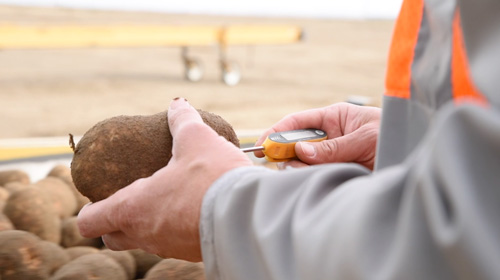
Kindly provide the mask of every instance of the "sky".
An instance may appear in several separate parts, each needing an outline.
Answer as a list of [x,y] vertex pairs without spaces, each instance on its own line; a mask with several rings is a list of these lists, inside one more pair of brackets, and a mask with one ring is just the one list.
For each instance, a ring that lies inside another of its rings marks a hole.
[[19,5],[50,6],[77,8],[134,11],[151,11],[171,13],[192,14],[212,14],[242,16],[300,17],[325,18],[383,19],[390,19],[395,18],[400,8],[402,0],[212,0],[208,1],[198,0],[166,1],[156,0],[0,0],[0,4]]

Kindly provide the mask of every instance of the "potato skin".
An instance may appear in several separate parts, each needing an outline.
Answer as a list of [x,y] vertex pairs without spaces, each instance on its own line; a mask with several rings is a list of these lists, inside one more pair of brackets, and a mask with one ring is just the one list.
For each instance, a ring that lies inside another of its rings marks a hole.
[[136,263],[134,257],[127,251],[113,251],[109,249],[104,249],[99,252],[116,260],[123,268],[126,273],[129,280],[131,280],[135,279],[136,271]]
[[0,231],[11,230],[15,229],[12,223],[8,217],[2,212],[0,212]]
[[148,271],[149,270],[163,259],[157,255],[151,254],[140,249],[135,249],[133,250],[129,250],[128,252],[132,255],[135,260],[136,266],[136,278],[143,278]]
[[42,179],[35,183],[34,186],[38,187],[48,194],[51,200],[54,207],[60,218],[67,218],[72,216],[75,214],[77,205],[76,199],[66,182],[61,179],[56,177],[49,176]]
[[29,175],[25,172],[20,170],[8,170],[4,171],[0,171],[0,186],[5,185],[8,183],[13,182],[19,182],[24,184],[28,184],[30,183],[30,179]]
[[4,185],[3,188],[9,192],[9,194],[11,194],[19,190],[24,189],[25,189],[32,186],[31,184],[28,184],[20,182],[14,181],[15,182],[10,182]]
[[103,254],[95,253],[97,254],[90,254],[84,255],[69,262],[64,265],[58,270],[54,274],[51,279],[54,280],[88,280],[95,279],[118,280],[127,280],[126,274],[122,267],[112,258]]
[[62,221],[61,229],[62,231],[61,241],[61,245],[66,248],[70,247],[83,246],[88,246],[97,248],[103,245],[102,238],[86,238],[81,235],[78,228],[77,223],[77,216],[73,216]]
[[1,201],[5,202],[8,198],[10,196],[10,192],[6,189],[4,187],[0,187],[0,201]]
[[[161,168],[166,166],[172,155],[172,137],[168,127],[167,111],[153,115],[147,116],[119,116],[102,121],[86,132],[76,146],[71,166],[71,172],[75,186],[85,196],[94,202],[107,198],[113,193],[138,179],[148,177]],[[239,147],[239,141],[231,125],[217,115],[199,110],[202,119],[218,133]]]
[[39,244],[40,240],[37,236],[27,232],[16,230],[9,230],[0,232],[0,278],[4,280],[21,280],[28,279],[37,280],[48,279],[50,273],[50,269],[47,264],[43,250]]
[[0,212],[3,212],[3,209],[5,205],[6,201],[10,195],[10,192],[6,189],[2,187],[0,187]]
[[88,246],[77,246],[73,247],[70,247],[65,249],[65,251],[71,260],[73,260],[84,255],[91,254],[99,253],[101,251],[97,248]]
[[56,243],[59,243],[61,238],[61,222],[55,210],[51,200],[40,188],[33,187],[29,187],[17,191],[11,194],[6,203],[4,209],[4,213],[10,220],[16,229],[30,232],[36,235],[42,239]]
[[90,202],[90,200],[79,192],[73,182],[71,175],[71,171],[70,167],[62,164],[58,164],[51,169],[47,175],[47,177],[55,177],[59,178],[65,182],[69,187],[69,188],[74,195],[76,200],[77,205],[76,209],[75,214],[79,212],[84,205]]
[[146,274],[144,279],[147,280],[175,279],[180,280],[205,280],[204,268],[203,263],[194,263],[176,259],[164,259],[151,268]]
[[46,262],[46,266],[50,274],[52,274],[56,271],[62,266],[70,261],[70,259],[66,251],[59,245],[55,243],[43,240],[39,240],[39,246],[44,256]]

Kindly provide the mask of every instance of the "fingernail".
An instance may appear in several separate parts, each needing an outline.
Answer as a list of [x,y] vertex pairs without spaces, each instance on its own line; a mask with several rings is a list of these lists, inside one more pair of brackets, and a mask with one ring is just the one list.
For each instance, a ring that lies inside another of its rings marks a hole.
[[301,148],[303,153],[308,157],[314,157],[316,153],[316,150],[314,146],[306,143],[304,142],[300,142]]
[[173,99],[170,104],[170,109],[177,109],[183,107],[188,106],[189,102],[188,104],[187,99],[179,97],[177,97]]

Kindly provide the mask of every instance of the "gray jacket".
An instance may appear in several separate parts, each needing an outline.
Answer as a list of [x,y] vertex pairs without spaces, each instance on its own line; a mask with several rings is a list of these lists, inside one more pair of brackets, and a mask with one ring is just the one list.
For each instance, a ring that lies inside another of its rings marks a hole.
[[[408,80],[388,77],[377,154],[376,171],[372,172],[354,163],[320,165],[307,168],[278,171],[257,167],[245,167],[228,172],[211,186],[204,198],[200,223],[200,230],[203,258],[208,279],[494,279],[500,279],[500,110],[500,0],[437,1],[404,1],[400,18],[411,15],[415,23],[412,37],[406,32],[398,32],[398,26],[409,23],[399,18],[392,47],[400,50],[390,55],[388,76],[392,68],[407,64]],[[406,57],[398,57],[402,48],[407,48]],[[412,44],[398,45],[404,40],[412,40]],[[464,57],[460,57],[460,42],[463,46]],[[396,38],[402,34],[409,38]],[[457,27],[464,31],[457,34]]]

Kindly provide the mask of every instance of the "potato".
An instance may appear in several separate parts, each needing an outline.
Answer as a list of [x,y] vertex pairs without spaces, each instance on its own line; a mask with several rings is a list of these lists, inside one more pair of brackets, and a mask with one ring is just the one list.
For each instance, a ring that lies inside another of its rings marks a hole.
[[76,208],[75,214],[79,212],[83,206],[90,202],[90,200],[79,192],[73,182],[71,175],[71,170],[68,166],[60,164],[54,166],[49,172],[47,176],[48,177],[50,176],[59,178],[65,182],[67,184],[74,195],[76,200],[77,207]]
[[6,201],[10,194],[10,192],[6,189],[4,187],[0,187],[0,201],[4,201],[4,202]]
[[136,278],[140,278],[144,277],[148,270],[162,260],[162,258],[156,255],[148,253],[140,249],[136,249],[132,250],[127,251],[134,257],[136,264]]
[[29,187],[12,193],[8,199],[4,208],[4,213],[11,221],[16,229],[30,232],[38,236],[42,239],[56,243],[59,243],[61,239],[61,222],[49,197],[39,188]]
[[60,218],[66,218],[74,215],[76,211],[76,199],[69,187],[64,181],[58,178],[50,176],[40,180],[33,185],[36,187],[38,187],[48,194],[54,206],[54,207]]
[[0,186],[5,185],[8,183],[13,182],[19,182],[24,184],[28,184],[30,183],[30,179],[29,175],[25,172],[20,170],[8,170],[4,171],[0,171]]
[[111,257],[117,261],[123,268],[127,275],[127,279],[131,280],[135,279],[136,271],[136,264],[135,260],[131,254],[127,251],[114,251],[107,249],[103,249],[100,253],[108,256]]
[[40,239],[36,236],[28,232],[16,230],[0,231],[0,278],[4,280],[23,280],[28,279],[33,280],[44,279],[48,279],[50,272],[50,268],[46,265],[47,263],[43,250],[40,245]]
[[204,268],[203,263],[194,263],[176,259],[164,259],[151,268],[146,274],[144,280],[160,280],[165,279],[188,280],[201,280],[205,279]]
[[8,217],[2,212],[0,212],[0,231],[8,230],[12,230],[15,229],[14,226]]
[[[47,177],[51,176],[60,178],[64,180],[69,179],[70,179],[71,182],[71,172],[69,167],[63,164],[57,164],[51,169],[47,175]],[[67,180],[66,183],[68,183]]]
[[[71,166],[71,172],[75,186],[84,195],[94,202],[104,199],[120,189],[140,178],[148,177],[167,164],[171,157],[172,137],[168,128],[167,113],[163,112],[154,115],[146,116],[118,116],[103,121],[97,124],[85,133],[74,150],[74,154]],[[239,141],[231,125],[217,115],[199,110],[203,120],[217,132],[239,147]]]
[[88,280],[95,279],[118,280],[127,280],[126,274],[121,265],[117,263],[114,259],[106,255],[97,253],[98,254],[86,254],[67,263],[54,273],[52,280]]
[[97,248],[88,246],[76,246],[74,247],[70,247],[65,249],[66,252],[70,259],[71,260],[75,259],[81,256],[89,254],[99,253],[101,251]]
[[0,212],[2,212],[5,205],[6,201],[10,195],[10,192],[6,189],[2,187],[0,187]]
[[62,221],[62,230],[61,245],[64,247],[85,246],[98,247],[102,247],[103,243],[101,238],[86,238],[81,235],[78,228],[77,223],[77,217],[73,216]]
[[50,275],[51,275],[62,266],[70,261],[69,255],[67,253],[61,246],[52,242],[47,241],[43,240],[40,240],[39,245],[42,251],[44,258],[46,262],[46,266],[48,270]]
[[31,184],[28,184],[20,182],[10,182],[4,185],[4,189],[8,191],[11,194],[19,190],[28,188],[32,186]]

